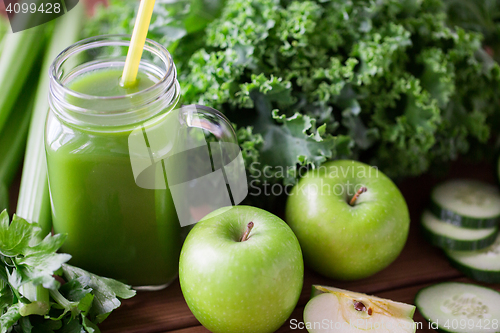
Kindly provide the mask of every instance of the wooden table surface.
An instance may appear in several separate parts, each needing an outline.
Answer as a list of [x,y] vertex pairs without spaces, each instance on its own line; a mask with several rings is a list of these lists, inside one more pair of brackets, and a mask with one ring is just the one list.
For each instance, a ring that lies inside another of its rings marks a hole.
[[[373,276],[362,280],[346,282],[328,279],[306,269],[303,290],[299,301],[295,310],[289,320],[276,332],[295,332],[300,330],[292,329],[290,323],[291,318],[302,322],[303,309],[309,298],[312,284],[322,284],[370,294],[402,302],[413,304],[416,293],[422,288],[431,284],[444,281],[458,281],[475,283],[450,265],[441,251],[431,246],[422,239],[419,230],[419,217],[427,202],[430,190],[439,181],[444,178],[436,178],[429,175],[425,175],[420,177],[407,180],[398,184],[407,200],[412,220],[410,234],[406,245],[402,253],[394,263],[384,270]],[[114,312],[101,326],[102,333],[128,333],[165,332],[188,333],[208,332],[195,318],[184,301],[177,279],[172,285],[162,291],[154,292],[140,292],[132,299],[123,301],[122,306]],[[476,165],[472,164],[456,163],[446,173],[446,178],[466,177],[480,179],[490,182],[494,181],[492,168],[487,164]],[[418,328],[417,332],[432,332],[417,310],[415,321],[420,322],[422,326]],[[489,286],[500,291],[500,284],[490,284]]]

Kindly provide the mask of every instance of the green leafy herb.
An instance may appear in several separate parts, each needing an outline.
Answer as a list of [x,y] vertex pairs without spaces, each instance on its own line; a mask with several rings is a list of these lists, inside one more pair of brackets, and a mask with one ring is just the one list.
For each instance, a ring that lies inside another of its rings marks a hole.
[[87,272],[79,268],[65,264],[63,267],[63,274],[66,279],[70,281],[78,281],[83,288],[89,288],[95,292],[93,292],[94,300],[94,306],[90,309],[89,314],[93,321],[100,323],[107,318],[107,317],[112,311],[120,306],[120,302],[118,298],[127,299],[132,297],[135,295],[135,291],[131,290],[129,286],[115,280],[98,276]]
[[[70,259],[70,255],[56,252],[66,239],[65,235],[47,235],[42,241],[40,237],[42,229],[36,224],[15,216],[11,223],[5,209],[0,215],[0,333],[15,332],[87,332],[92,333],[99,332],[97,324],[102,322],[113,310],[120,306],[120,299],[132,298],[136,293],[128,286],[115,280],[98,276],[65,263]],[[39,293],[30,300],[23,289],[28,286],[36,286]],[[63,275],[58,280],[54,277],[59,273]],[[37,286],[42,286],[49,291],[45,292]],[[61,286],[60,280],[65,281]]]

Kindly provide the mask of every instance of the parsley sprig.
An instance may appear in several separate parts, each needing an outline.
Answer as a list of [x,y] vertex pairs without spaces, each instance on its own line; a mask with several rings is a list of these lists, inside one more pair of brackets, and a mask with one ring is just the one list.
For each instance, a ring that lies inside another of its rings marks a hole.
[[[107,318],[112,311],[120,306],[120,299],[132,298],[136,293],[131,287],[115,280],[98,276],[66,263],[72,256],[57,252],[66,239],[66,235],[48,235],[42,239],[40,227],[35,223],[30,223],[16,215],[10,223],[8,213],[4,210],[0,215],[0,333],[15,332],[30,332],[59,333],[81,332],[96,333],[100,331],[97,325]],[[37,293],[25,292],[29,288],[35,288]]]

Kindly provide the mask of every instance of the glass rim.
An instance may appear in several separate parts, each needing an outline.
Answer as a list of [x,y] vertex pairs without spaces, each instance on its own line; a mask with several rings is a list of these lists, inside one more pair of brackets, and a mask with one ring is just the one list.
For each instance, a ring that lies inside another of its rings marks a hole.
[[49,78],[51,82],[56,85],[56,89],[75,97],[88,100],[116,100],[136,97],[157,90],[165,85],[172,74],[174,67],[174,63],[171,55],[163,45],[150,39],[146,39],[144,50],[147,50],[159,57],[164,63],[168,67],[163,77],[152,85],[142,90],[132,93],[122,95],[110,96],[99,96],[86,94],[78,92],[67,87],[60,79],[59,74],[62,64],[71,57],[83,51],[94,48],[106,46],[129,46],[132,35],[126,34],[109,34],[91,37],[83,39],[69,46],[59,53],[51,64],[49,71]]

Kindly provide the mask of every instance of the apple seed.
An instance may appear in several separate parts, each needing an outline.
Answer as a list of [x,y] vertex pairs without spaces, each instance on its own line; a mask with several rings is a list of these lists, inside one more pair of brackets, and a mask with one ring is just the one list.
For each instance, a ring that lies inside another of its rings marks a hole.
[[366,307],[363,303],[358,301],[354,301],[354,308],[358,311],[366,311]]

